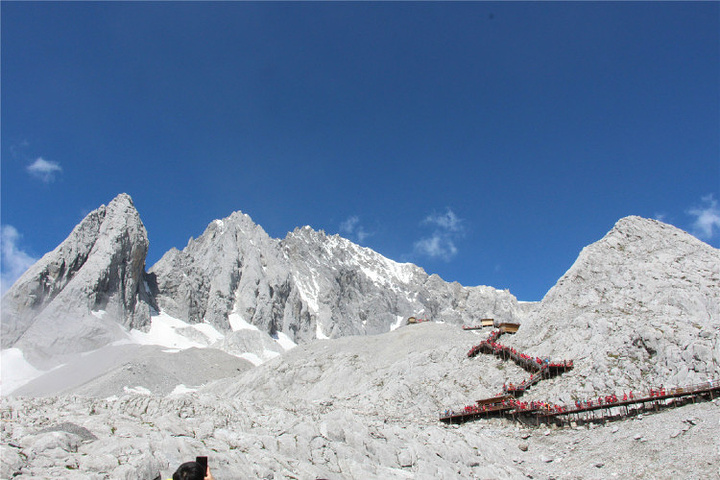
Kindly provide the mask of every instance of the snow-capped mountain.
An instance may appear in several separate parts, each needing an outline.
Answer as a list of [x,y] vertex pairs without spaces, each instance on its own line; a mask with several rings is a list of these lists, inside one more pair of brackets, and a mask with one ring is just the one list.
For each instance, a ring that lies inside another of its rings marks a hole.
[[304,226],[292,232],[279,243],[284,257],[290,263],[294,281],[316,324],[317,338],[381,333],[396,328],[409,316],[416,315],[452,324],[470,324],[489,317],[504,321],[517,320],[523,313],[515,297],[508,292],[485,286],[465,287],[456,282],[449,284],[436,275],[429,275],[421,268],[409,263],[401,264],[388,259],[368,248],[361,247],[338,235],[328,236]]
[[149,273],[153,280],[152,290],[160,308],[179,319],[192,323],[204,321],[221,330],[234,330],[237,322],[249,323],[272,335],[283,333],[298,344],[312,339],[387,332],[410,316],[419,315],[450,323],[471,322],[487,316],[505,320],[515,319],[519,313],[517,299],[507,292],[488,287],[464,287],[442,281],[438,276],[430,276],[415,265],[397,263],[337,235],[328,236],[307,226],[296,229],[281,240],[272,239],[244,213],[236,212],[226,218],[213,221],[198,239],[191,240],[183,251],[171,250],[150,269]]
[[381,333],[398,327],[409,316],[417,315],[456,324],[492,317],[501,320],[516,320],[523,311],[512,294],[489,287],[464,287],[456,283],[448,283],[412,264],[399,264],[336,235],[331,237],[307,227],[298,228],[281,240],[272,238],[247,215],[240,212],[210,223],[200,238],[190,240],[184,250],[171,249],[148,272],[144,270],[149,238],[129,195],[123,194],[89,214],[60,246],[42,258],[17,281],[2,299],[2,348],[16,348],[35,367],[47,368],[65,361],[69,355],[88,352],[116,342],[152,343],[174,348],[211,346],[258,363],[278,355],[296,344],[324,338]]

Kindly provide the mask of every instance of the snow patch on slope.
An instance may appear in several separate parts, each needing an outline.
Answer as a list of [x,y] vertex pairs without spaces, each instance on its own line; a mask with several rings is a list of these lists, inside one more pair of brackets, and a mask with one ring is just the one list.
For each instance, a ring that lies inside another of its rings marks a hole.
[[318,322],[316,325],[316,338],[322,340],[326,340],[330,338],[324,334],[321,327],[320,323]]
[[143,395],[147,396],[152,395],[152,392],[148,389],[144,387],[140,386],[132,387],[124,386],[123,389],[125,393],[127,393]]
[[246,352],[237,356],[240,358],[242,358],[250,362],[255,366],[261,365],[267,361],[282,355],[278,352],[274,351],[265,349],[260,356],[256,354],[251,352]]
[[277,332],[277,336],[276,341],[285,351],[291,350],[293,348],[297,346],[297,344],[291,340],[289,336],[288,336],[282,332]]
[[228,316],[228,320],[233,331],[246,330],[259,330],[257,327],[249,323],[242,318],[239,314],[234,311]]
[[47,372],[35,368],[25,360],[23,353],[20,349],[16,348],[3,349],[0,355],[0,368],[1,372],[0,381],[0,390],[3,395],[7,395],[18,388],[26,384],[32,380],[42,375]]
[[198,328],[198,325],[194,325],[184,322],[161,311],[158,315],[151,317],[151,327],[148,332],[144,332],[134,329],[130,331],[130,337],[136,343],[143,345],[157,345],[169,348],[175,348],[184,349],[196,347],[197,348],[205,348],[207,345],[190,339],[177,330],[195,327],[201,334],[214,328],[208,325]]
[[312,283],[311,285],[305,278],[298,277],[297,282],[298,291],[303,301],[307,304],[310,311],[315,314],[318,314],[320,310],[319,305],[319,288],[316,277],[317,275],[317,271],[311,269],[311,275],[310,279]]
[[195,388],[190,388],[183,384],[178,384],[170,394],[170,396],[181,395],[189,393],[195,392],[199,389]]

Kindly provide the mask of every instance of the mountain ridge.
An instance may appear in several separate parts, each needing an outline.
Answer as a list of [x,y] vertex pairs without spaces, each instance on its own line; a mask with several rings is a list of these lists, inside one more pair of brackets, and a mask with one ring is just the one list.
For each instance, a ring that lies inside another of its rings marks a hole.
[[[280,355],[295,345],[321,339],[384,333],[400,327],[409,316],[418,316],[453,325],[472,325],[485,318],[526,324],[510,343],[553,358],[571,357],[580,361],[574,375],[579,388],[598,390],[637,383],[643,374],[645,384],[666,377],[683,384],[705,375],[719,374],[720,345],[711,328],[720,328],[720,251],[674,227],[636,216],[621,218],[605,237],[583,249],[575,262],[538,304],[520,302],[508,292],[485,286],[465,287],[456,282],[449,283],[415,265],[396,262],[340,236],[305,226],[296,228],[281,239],[272,238],[241,210],[209,223],[201,235],[190,239],[183,250],[171,249],[148,270],[144,271],[149,238],[129,195],[121,194],[83,219],[64,242],[30,268],[3,298],[3,349],[18,348],[32,366],[45,370],[80,354],[120,342],[158,344],[169,348],[212,347],[258,364]],[[661,321],[667,315],[679,316],[672,329]],[[608,348],[586,349],[588,341]],[[635,324],[653,326],[636,331]],[[603,339],[611,333],[616,343]],[[650,357],[642,369],[637,363]]]
[[[162,312],[191,326],[207,324],[221,335],[235,338],[224,346],[248,344],[248,335],[259,341],[253,354],[261,359],[268,346],[248,325],[277,340],[280,334],[294,343],[351,335],[377,334],[396,328],[409,316],[423,316],[450,323],[472,323],[485,316],[516,322],[526,310],[510,292],[483,286],[465,287],[456,282],[449,283],[413,264],[401,264],[346,239],[304,226],[294,229],[281,239],[273,239],[247,215],[239,210],[222,219],[212,220],[198,238],[190,237],[184,249],[171,248],[147,272],[145,264],[149,244],[148,235],[129,194],[122,194],[88,214],[59,246],[39,260],[2,297],[3,348],[22,348],[31,364],[46,368],[70,355],[90,351],[111,343],[127,340],[129,330],[150,331],[153,318]],[[186,334],[208,346],[224,347],[215,334],[202,336],[196,330],[175,326],[175,333]]]

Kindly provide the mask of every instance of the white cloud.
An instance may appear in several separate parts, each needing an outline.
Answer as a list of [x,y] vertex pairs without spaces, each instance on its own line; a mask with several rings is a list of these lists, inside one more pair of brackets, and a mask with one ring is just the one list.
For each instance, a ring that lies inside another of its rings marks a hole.
[[458,232],[462,231],[462,219],[461,221],[449,207],[446,212],[447,213],[441,214],[434,213],[429,215],[424,219],[423,224],[434,225],[444,230],[451,232]]
[[702,197],[700,206],[690,209],[687,213],[695,218],[693,225],[693,233],[699,238],[708,240],[714,237],[716,230],[720,230],[720,209],[717,201],[712,194]]
[[358,216],[354,215],[349,217],[344,221],[340,225],[340,232],[347,236],[356,238],[359,243],[361,243],[372,234],[366,231],[362,225],[360,224],[360,220]]
[[449,262],[458,252],[455,242],[457,239],[463,236],[464,232],[463,220],[458,217],[449,207],[443,214],[433,213],[427,216],[420,224],[436,227],[431,235],[420,239],[414,243],[414,253],[418,255],[427,256],[433,258],[439,258]]
[[30,266],[34,264],[37,260],[19,248],[18,243],[21,236],[15,228],[9,225],[3,225],[1,228],[1,256],[2,262],[0,276],[0,295],[4,295],[5,293],[12,285]]
[[440,258],[446,261],[448,261],[457,254],[457,249],[452,238],[448,235],[443,234],[439,232],[435,232],[432,236],[420,239],[414,243],[414,252],[421,255],[428,256],[432,258]]
[[61,166],[56,162],[48,161],[40,157],[38,157],[34,162],[27,167],[27,171],[33,176],[39,179],[45,183],[49,183],[55,180],[55,174],[62,172]]
[[371,233],[367,232],[361,227],[359,227],[356,232],[357,240],[361,243],[368,237],[372,235]]
[[359,222],[359,216],[352,216],[343,221],[340,225],[340,229],[341,233],[352,233],[355,228]]

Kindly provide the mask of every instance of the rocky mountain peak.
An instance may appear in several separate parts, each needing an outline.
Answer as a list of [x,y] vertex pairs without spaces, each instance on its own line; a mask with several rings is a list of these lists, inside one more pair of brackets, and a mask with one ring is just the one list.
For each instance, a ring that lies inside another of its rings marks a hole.
[[[149,271],[156,280],[155,293],[159,307],[172,316],[191,323],[207,322],[222,331],[232,330],[230,315],[237,314],[244,322],[253,323],[252,319],[260,309],[249,296],[247,290],[253,295],[252,299],[259,296],[266,277],[282,277],[283,263],[277,244],[277,240],[271,239],[263,229],[252,221],[251,217],[237,210],[226,218],[212,221],[199,238],[190,240],[186,248],[181,251],[172,251],[163,256]],[[246,298],[251,304],[244,304]],[[276,290],[267,288],[268,292]]]
[[259,225],[255,224],[250,216],[239,211],[237,211],[224,218],[211,221],[200,236],[195,239],[191,237],[188,242],[187,248],[194,249],[214,248],[213,244],[216,243],[218,238],[223,237],[225,241],[237,243],[242,248],[243,238],[250,238],[258,236],[267,237],[266,233]]
[[286,235],[285,240],[287,242],[300,240],[312,243],[324,243],[328,237],[324,230],[314,230],[309,224],[301,227],[297,227]]
[[629,216],[619,220],[612,229],[601,241],[597,242],[596,246],[619,249],[632,252],[636,251],[641,252],[666,247],[677,248],[680,243],[689,245],[693,248],[703,248],[704,242],[678,228],[654,219],[648,219],[637,216]]
[[680,385],[704,380],[709,376],[720,376],[720,251],[677,228],[655,220],[627,217],[619,221],[611,231],[600,240],[584,248],[573,265],[548,293],[513,340],[525,348],[535,349],[532,353],[545,356],[576,359],[576,370],[566,379],[573,379],[589,390],[608,391],[624,387],[668,382]]
[[130,195],[126,193],[120,193],[114,198],[109,203],[107,207],[113,210],[123,211],[132,214],[137,214],[133,201]]
[[15,283],[2,299],[2,344],[4,348],[23,345],[39,356],[61,355],[76,349],[91,349],[122,336],[120,325],[126,328],[144,328],[149,322],[152,301],[145,290],[143,281],[148,243],[147,233],[129,195],[121,194],[110,202],[89,213],[83,220],[59,246],[36,263]]

